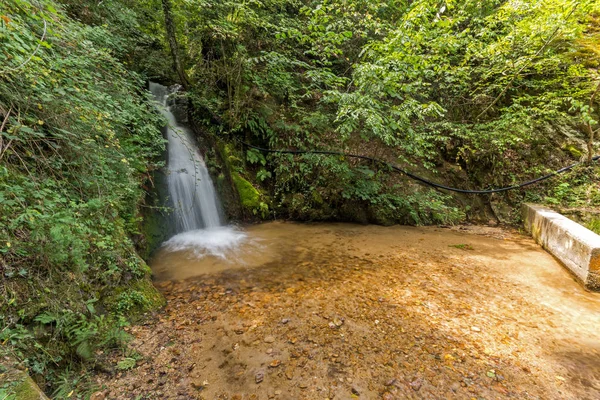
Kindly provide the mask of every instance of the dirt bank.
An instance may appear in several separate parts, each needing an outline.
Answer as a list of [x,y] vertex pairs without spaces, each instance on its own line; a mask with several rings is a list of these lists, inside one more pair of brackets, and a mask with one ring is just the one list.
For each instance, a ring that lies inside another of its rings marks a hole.
[[97,378],[107,399],[397,399],[600,399],[600,295],[585,292],[553,258],[528,239],[516,233],[492,228],[432,228],[359,226],[340,224],[309,225],[274,223],[251,228],[249,235],[260,239],[253,262],[223,271],[213,262],[212,273],[201,275],[200,263],[168,273],[168,266],[177,262],[164,256],[155,267],[164,279],[187,278],[156,283],[168,299],[168,307],[146,325],[130,328],[139,357],[136,369]]

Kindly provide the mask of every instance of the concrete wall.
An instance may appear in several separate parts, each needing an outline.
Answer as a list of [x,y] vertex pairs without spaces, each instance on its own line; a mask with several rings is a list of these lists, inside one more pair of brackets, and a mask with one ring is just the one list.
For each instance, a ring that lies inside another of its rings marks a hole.
[[600,291],[600,236],[579,224],[548,208],[532,204],[523,204],[522,212],[525,228],[532,235],[535,240],[564,264],[583,284],[587,289]]

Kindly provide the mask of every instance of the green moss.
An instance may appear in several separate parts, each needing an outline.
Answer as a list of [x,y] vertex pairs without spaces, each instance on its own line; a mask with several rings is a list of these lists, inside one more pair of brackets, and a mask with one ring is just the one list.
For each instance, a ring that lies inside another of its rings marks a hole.
[[243,169],[243,161],[240,154],[236,150],[233,144],[229,143],[222,147],[222,154],[226,164],[229,169],[233,171],[239,171]]
[[232,172],[232,178],[240,198],[240,202],[244,210],[256,216],[262,217],[263,219],[268,217],[269,211],[269,207],[267,203],[263,201],[263,196],[249,181],[245,179],[237,172]]
[[259,207],[261,197],[259,191],[248,181],[242,177],[237,173],[233,173],[232,177],[237,190],[240,196],[240,199],[243,207],[249,210],[252,210]]
[[572,144],[565,144],[562,148],[563,150],[568,152],[569,153],[570,153],[573,158],[580,159],[583,155],[582,151],[578,148]]
[[29,376],[26,372],[10,368],[7,372],[0,374],[0,395],[0,399],[13,400],[46,400],[48,399],[33,380]]
[[30,377],[27,377],[16,387],[15,392],[16,399],[23,400],[36,400],[47,399],[47,397],[43,394],[39,388],[33,381]]
[[160,292],[153,285],[149,278],[142,278],[142,279],[131,281],[126,285],[116,289],[113,294],[107,297],[104,302],[105,306],[110,310],[118,314],[126,314],[128,318],[135,318],[143,313],[155,310],[165,305],[166,301]]

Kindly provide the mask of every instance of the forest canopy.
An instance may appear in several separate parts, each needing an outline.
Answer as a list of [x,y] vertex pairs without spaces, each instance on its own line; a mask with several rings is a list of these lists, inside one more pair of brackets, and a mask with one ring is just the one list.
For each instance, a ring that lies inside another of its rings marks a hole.
[[[598,129],[597,107],[599,34],[597,1],[404,1],[382,2],[360,1],[281,1],[225,2],[164,0],[170,5],[179,61],[191,101],[210,130],[228,142],[232,135],[270,148],[339,149],[380,157],[462,188],[485,188],[511,185],[594,153],[593,137]],[[264,187],[275,209],[300,219],[361,218],[382,223],[446,223],[481,214],[481,209],[490,209],[496,198],[484,199],[481,204],[429,190],[370,166],[332,158],[276,156],[263,160],[263,155],[237,148],[235,159],[244,159],[240,174]],[[581,188],[574,187],[570,200],[552,191],[552,184],[532,193],[509,193],[497,201],[514,206],[525,198],[592,205],[586,182]],[[342,210],[368,207],[368,217]],[[161,16],[149,27],[148,33],[163,21]],[[160,6],[149,2],[148,9]]]

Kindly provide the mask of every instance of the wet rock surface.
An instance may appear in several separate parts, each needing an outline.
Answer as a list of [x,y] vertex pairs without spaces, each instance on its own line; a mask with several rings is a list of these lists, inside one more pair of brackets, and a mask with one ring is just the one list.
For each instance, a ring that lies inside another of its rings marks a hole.
[[134,370],[98,377],[98,385],[108,399],[423,399],[600,399],[600,295],[585,292],[562,267],[531,240],[513,232],[497,229],[458,228],[362,227],[351,225],[289,225],[295,230],[293,245],[279,258],[259,267],[228,270],[181,280],[156,283],[168,300],[166,309],[145,325],[130,327],[134,347],[142,359]]

